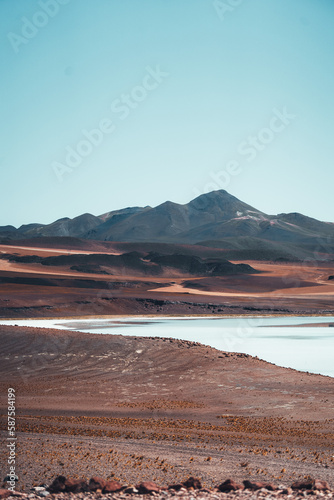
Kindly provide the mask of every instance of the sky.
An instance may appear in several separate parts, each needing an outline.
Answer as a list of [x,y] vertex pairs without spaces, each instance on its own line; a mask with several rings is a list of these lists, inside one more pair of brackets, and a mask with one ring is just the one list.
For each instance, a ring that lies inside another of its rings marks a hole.
[[83,213],[99,214],[130,206],[155,206],[167,200],[183,204],[203,193],[223,188],[243,201],[268,214],[297,212],[326,221],[334,221],[333,187],[334,183],[333,145],[334,119],[334,1],[328,0],[0,0],[0,89],[1,143],[0,158],[1,178],[0,225],[20,225],[34,222],[48,223],[63,217],[74,217]]

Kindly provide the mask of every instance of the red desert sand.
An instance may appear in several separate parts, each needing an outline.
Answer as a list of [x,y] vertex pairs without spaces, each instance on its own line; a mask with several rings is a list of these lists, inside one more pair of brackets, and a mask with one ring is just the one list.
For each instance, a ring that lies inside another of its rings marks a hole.
[[[334,273],[332,263],[277,263],[257,261],[241,261],[260,272],[257,274],[247,274],[231,276],[195,277],[179,272],[159,277],[130,274],[120,269],[102,271],[98,274],[73,270],[70,266],[46,266],[39,263],[15,262],[2,258],[0,262],[0,317],[9,318],[54,317],[149,314],[178,315],[201,314],[226,314],[230,315],[265,314],[325,315],[334,313],[334,279],[328,280]],[[21,256],[35,255],[40,257],[88,253],[117,255],[121,252],[117,245],[110,243],[86,242],[87,249],[73,250],[69,249],[0,245],[0,253]],[[209,251],[203,247],[202,251]]]
[[[1,402],[2,450],[7,449],[7,393],[9,386],[15,390],[17,444],[16,457],[17,491],[29,492],[32,487],[36,488],[31,497],[48,495],[40,484],[50,485],[58,475],[73,486],[80,477],[85,485],[93,476],[131,488],[107,494],[111,498],[125,498],[135,492],[144,493],[144,489],[134,488],[144,482],[154,482],[160,486],[179,484],[178,489],[150,492],[162,498],[167,495],[210,499],[234,494],[208,488],[223,484],[229,478],[241,486],[244,480],[263,485],[270,483],[287,488],[284,494],[290,498],[305,496],[306,492],[331,498],[332,492],[319,493],[321,480],[334,485],[334,395],[332,378],[281,368],[248,355],[222,352],[201,344],[170,339],[102,335],[37,328],[0,326],[1,350]],[[0,318],[104,316],[157,314],[166,315],[328,315],[333,314],[334,280],[327,279],[334,273],[330,262],[308,266],[300,263],[245,262],[261,273],[218,277],[191,276],[184,274],[148,276],[103,270],[98,274],[73,270],[68,266],[44,266],[39,263],[9,261],[0,258]],[[2,254],[49,256],[68,255],[72,249],[1,245]],[[75,253],[121,253],[119,244],[89,242]],[[240,498],[269,495],[261,486],[257,491],[236,489]],[[200,478],[203,489],[187,489],[183,483],[189,477]],[[311,486],[302,493],[289,487],[298,480]],[[6,452],[0,458],[3,479],[8,472]],[[82,492],[80,498],[102,495],[103,488],[98,488],[96,493]],[[272,497],[282,493],[282,489],[269,492]],[[0,492],[0,498],[5,498],[8,492]],[[62,492],[59,497],[74,494]]]
[[[26,491],[43,483],[50,485],[56,476],[88,479],[95,475],[127,485],[136,485],[143,481],[153,481],[160,485],[180,483],[190,476],[199,477],[206,488],[215,486],[230,477],[239,482],[246,480],[289,485],[294,482],[317,479],[333,484],[334,406],[333,378],[285,369],[247,355],[222,352],[201,344],[170,339],[132,337],[83,333],[37,328],[1,326],[1,402],[3,450],[6,442],[8,386],[16,390],[17,460],[18,489]],[[1,470],[6,472],[6,457],[4,453],[1,458]]]

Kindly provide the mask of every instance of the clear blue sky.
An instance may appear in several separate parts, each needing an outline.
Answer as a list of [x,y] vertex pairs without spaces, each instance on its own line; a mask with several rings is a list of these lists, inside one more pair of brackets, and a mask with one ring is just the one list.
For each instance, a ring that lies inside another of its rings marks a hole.
[[66,0],[0,0],[1,74],[1,200],[0,225],[35,222],[48,223],[59,218],[88,212],[98,215],[114,209],[130,206],[156,205],[168,200],[184,204],[207,190],[224,188],[242,200],[268,213],[297,211],[323,220],[334,221],[333,189],[334,185],[333,139],[334,127],[334,0]]

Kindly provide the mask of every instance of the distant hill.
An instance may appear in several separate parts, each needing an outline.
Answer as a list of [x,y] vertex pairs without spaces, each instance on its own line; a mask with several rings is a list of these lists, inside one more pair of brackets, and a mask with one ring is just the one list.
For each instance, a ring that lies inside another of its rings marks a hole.
[[64,218],[47,225],[39,224],[28,224],[17,229],[12,226],[0,226],[0,238],[3,242],[18,239],[50,238],[65,237],[108,242],[151,243],[158,243],[184,245],[199,245],[223,249],[228,259],[302,260],[315,257],[319,260],[334,260],[334,223],[324,222],[296,213],[273,215],[268,215],[241,201],[224,190],[204,194],[184,205],[168,201],[156,207],[131,207],[110,212],[98,216],[84,214],[72,219]]
[[[175,274],[176,276],[180,275],[195,276],[221,276],[243,274],[254,274],[259,272],[247,264],[234,264],[223,258],[217,259],[203,259],[197,256],[178,254],[168,255],[164,255],[154,252],[147,254],[140,252],[133,251],[119,255],[97,254],[76,254],[42,257],[35,255],[27,255],[21,256],[10,254],[1,254],[0,259],[4,259],[11,262],[27,264],[29,263],[40,264],[44,266],[64,266],[69,267],[73,270],[86,273],[117,275],[121,273],[128,274],[134,273],[138,276],[159,276]],[[0,282],[4,282],[2,277]]]

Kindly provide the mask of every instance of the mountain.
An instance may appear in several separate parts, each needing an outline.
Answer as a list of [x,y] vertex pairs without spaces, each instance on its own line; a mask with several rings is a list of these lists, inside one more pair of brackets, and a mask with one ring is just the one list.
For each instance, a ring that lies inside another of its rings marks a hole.
[[24,225],[17,229],[12,226],[0,226],[0,239],[5,240],[42,237],[73,237],[88,240],[128,242],[155,242],[186,245],[196,244],[225,249],[228,258],[236,258],[236,254],[245,258],[255,258],[297,260],[308,258],[315,254],[321,259],[334,259],[334,224],[320,221],[297,213],[269,215],[241,201],[223,189],[202,195],[183,205],[167,201],[156,207],[131,207],[106,213],[99,216],[84,214],[72,219],[64,218],[47,225],[37,224]]
[[[199,197],[187,204],[183,205],[168,201],[154,208],[148,207],[134,213],[128,213],[119,219],[111,218],[96,229],[81,236],[85,238],[113,241],[135,241],[142,242],[146,241],[184,243],[195,243],[201,234],[198,228],[211,227],[222,221],[226,222],[236,215],[248,211],[252,211],[260,217],[263,214],[224,191],[215,191]],[[190,235],[193,230],[194,236]]]
[[101,219],[90,214],[84,214],[72,219],[68,218],[62,218],[48,225],[33,225],[32,228],[30,224],[28,227],[22,226],[19,229],[20,232],[24,232],[25,236],[29,237],[33,236],[34,237],[58,236],[67,237],[67,236],[74,237],[78,237],[89,230],[101,224]]
[[[134,274],[137,276],[162,276],[166,274],[169,278],[172,272],[173,275],[212,276],[221,276],[243,274],[256,274],[258,271],[246,264],[234,264],[223,258],[213,259],[214,258],[203,259],[198,256],[178,254],[168,255],[162,255],[156,252],[145,253],[135,251],[121,254],[122,255],[98,254],[74,254],[43,257],[36,255],[29,255],[19,256],[16,254],[1,254],[0,258],[12,262],[23,264],[40,264],[44,266],[67,266],[73,270],[85,273],[104,274]],[[3,277],[0,281],[3,282]]]

